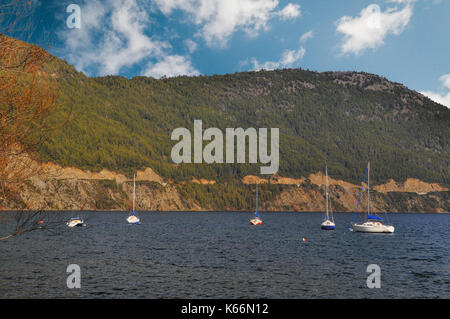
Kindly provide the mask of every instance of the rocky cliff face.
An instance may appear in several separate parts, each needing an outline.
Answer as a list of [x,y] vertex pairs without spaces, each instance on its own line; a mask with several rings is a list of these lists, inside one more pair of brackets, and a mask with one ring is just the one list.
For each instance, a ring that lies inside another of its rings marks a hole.
[[[105,170],[97,173],[47,163],[41,171],[45,172],[26,181],[10,201],[0,201],[1,209],[60,210],[130,210],[132,206],[132,180],[124,175]],[[448,188],[436,183],[426,183],[416,179],[408,179],[403,183],[398,183],[392,180],[385,184],[374,186],[371,195],[371,211],[408,212],[449,212],[450,205]],[[256,176],[245,176],[241,184],[263,184],[267,186],[285,186],[270,200],[263,201],[259,204],[263,210],[274,211],[324,211],[325,196],[325,177],[321,172],[301,179],[276,176],[267,179]],[[186,186],[185,182],[178,184],[163,179],[150,168],[137,172],[136,185],[136,210],[176,211],[221,210],[230,208],[211,206],[203,207],[195,200],[184,195],[179,190]],[[351,212],[355,210],[361,187],[344,181],[329,178],[330,192],[330,201],[333,211]],[[216,181],[193,178],[190,182],[205,187],[216,185]],[[368,209],[365,194],[360,203],[360,212]]]
[[[449,212],[450,203],[449,198],[450,191],[446,191],[422,193],[410,192],[387,192],[383,193],[375,191],[371,192],[371,211],[378,212]],[[267,210],[272,211],[324,211],[325,199],[324,190],[311,183],[309,186],[302,185],[297,187],[291,187],[285,190],[274,201],[262,206]],[[356,207],[360,191],[359,187],[350,188],[350,189],[337,185],[330,186],[330,201],[332,210],[342,212],[354,212]],[[364,194],[359,207],[359,211],[367,211],[367,198]]]

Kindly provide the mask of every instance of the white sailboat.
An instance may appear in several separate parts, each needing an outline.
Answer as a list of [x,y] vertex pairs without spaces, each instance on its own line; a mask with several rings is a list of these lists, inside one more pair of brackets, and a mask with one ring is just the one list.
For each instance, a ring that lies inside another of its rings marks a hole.
[[330,211],[329,208],[329,188],[328,181],[327,166],[326,168],[326,214],[324,219],[321,224],[321,229],[326,230],[334,230],[335,228],[335,224],[333,215],[330,208]]
[[250,222],[251,225],[262,225],[262,220],[259,218],[258,213],[258,183],[256,186],[256,205],[255,218],[251,219]]
[[[393,233],[395,229],[393,225],[386,225],[382,223],[383,219],[375,214],[376,213],[371,214],[370,209],[370,163],[369,161],[366,171],[368,177],[367,186],[368,204],[367,202],[368,207],[367,212],[367,220],[363,223],[360,224],[352,222],[353,231],[369,233]],[[360,199],[363,192],[363,185],[362,187],[360,195],[355,213],[355,219],[356,216]]]
[[133,181],[133,210],[131,215],[127,218],[127,222],[130,224],[140,224],[140,220],[135,214],[135,188],[136,190],[135,183],[135,176],[134,174]]

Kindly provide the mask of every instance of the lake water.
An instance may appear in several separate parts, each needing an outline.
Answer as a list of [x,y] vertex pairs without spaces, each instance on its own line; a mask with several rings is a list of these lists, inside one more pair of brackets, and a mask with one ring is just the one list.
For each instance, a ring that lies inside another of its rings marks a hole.
[[[319,226],[323,215],[316,213],[261,213],[264,225],[257,227],[248,224],[253,213],[233,212],[140,212],[142,225],[133,226],[126,224],[127,212],[63,212],[65,220],[80,215],[86,218],[88,227],[70,229],[66,227],[56,234],[36,231],[0,242],[0,298],[296,298],[450,298],[450,214],[390,214],[389,219],[396,227],[395,234],[369,234],[348,232],[353,213],[335,214],[336,231],[322,231]],[[381,269],[381,289],[369,289],[366,284],[368,264],[378,264]],[[66,270],[69,264],[78,264],[81,269],[81,289],[68,289],[66,283],[68,274]]]

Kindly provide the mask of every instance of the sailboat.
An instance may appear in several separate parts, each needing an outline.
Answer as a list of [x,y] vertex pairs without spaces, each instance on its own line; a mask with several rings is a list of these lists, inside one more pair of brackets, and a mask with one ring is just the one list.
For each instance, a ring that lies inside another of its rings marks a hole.
[[[370,163],[369,161],[366,171],[363,182],[364,183],[366,174],[368,178],[367,185],[367,197],[368,195],[367,202],[368,200],[367,207],[367,219],[364,223],[358,224],[354,222],[352,224],[353,230],[358,232],[373,233],[393,233],[395,228],[391,225],[386,225],[382,223],[383,219],[374,213],[371,214],[370,209]],[[363,192],[364,186],[363,184],[356,208],[354,220],[355,220],[361,196]]]
[[135,183],[135,176],[134,174],[133,181],[133,210],[131,215],[127,218],[127,222],[130,224],[140,224],[140,220],[135,214],[135,188],[136,190]]
[[334,230],[335,228],[334,218],[332,214],[331,210],[329,210],[329,188],[328,181],[327,166],[326,168],[326,214],[324,220],[323,220],[321,225],[321,229],[326,230]]
[[258,213],[258,183],[256,186],[256,205],[255,218],[250,220],[250,224],[253,225],[262,225],[262,220],[259,218]]

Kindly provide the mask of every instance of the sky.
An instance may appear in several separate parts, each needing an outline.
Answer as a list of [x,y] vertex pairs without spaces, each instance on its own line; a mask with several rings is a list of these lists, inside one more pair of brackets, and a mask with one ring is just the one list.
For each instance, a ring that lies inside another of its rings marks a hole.
[[[450,108],[450,0],[151,0],[51,0],[32,0],[33,12],[31,16],[35,25],[34,33],[29,41],[43,46],[50,44],[49,52],[71,63],[79,70],[90,76],[119,75],[129,78],[142,75],[157,78],[184,75],[192,76],[233,73],[244,71],[265,69],[300,68],[315,71],[362,71],[381,75],[392,81],[401,83]],[[80,11],[69,9],[70,4],[78,5]]]

